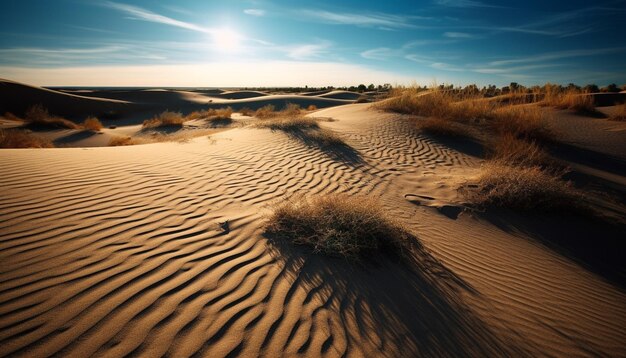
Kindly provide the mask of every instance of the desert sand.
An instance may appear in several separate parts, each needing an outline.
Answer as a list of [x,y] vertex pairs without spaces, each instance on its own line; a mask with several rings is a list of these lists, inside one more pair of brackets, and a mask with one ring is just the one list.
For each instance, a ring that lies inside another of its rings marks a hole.
[[[63,93],[3,82],[2,92],[16,96],[2,110],[18,112],[31,95],[55,113],[70,117],[115,112],[120,123],[131,126],[143,115],[168,109],[186,111],[210,107],[254,108],[287,102],[325,107],[308,115],[334,119],[319,123],[344,138],[347,148],[314,147],[282,132],[240,126],[182,143],[160,143],[122,147],[0,149],[0,355],[28,357],[54,356],[169,356],[173,357],[334,356],[622,356],[626,350],[626,272],[623,260],[624,204],[626,181],[626,124],[553,110],[561,141],[554,149],[555,156],[574,168],[571,177],[586,188],[606,193],[597,197],[613,224],[553,215],[530,218],[511,212],[488,214],[461,212],[465,204],[458,186],[479,173],[483,151],[475,143],[434,138],[418,131],[409,116],[379,112],[368,103],[352,104],[356,97],[345,92],[327,92],[304,95],[271,95],[255,92],[127,91]],[[328,193],[358,194],[379,199],[389,215],[403,221],[424,244],[423,266],[413,270],[390,260],[364,267],[273,242],[263,235],[263,221],[271,204],[294,194],[316,195]]]

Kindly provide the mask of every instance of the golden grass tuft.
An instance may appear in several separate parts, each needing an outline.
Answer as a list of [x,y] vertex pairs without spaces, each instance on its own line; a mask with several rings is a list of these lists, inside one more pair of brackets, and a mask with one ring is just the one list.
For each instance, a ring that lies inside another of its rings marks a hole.
[[91,116],[87,118],[86,118],[84,122],[83,123],[83,127],[88,130],[95,131],[100,131],[103,127],[102,123],[100,122],[98,118]]
[[540,108],[536,106],[506,106],[495,109],[491,114],[490,126],[499,134],[510,134],[527,140],[550,141],[555,140],[556,135],[547,125],[546,113]]
[[262,107],[258,109],[254,112],[254,117],[256,117],[262,119],[266,118],[270,118],[277,115],[276,114],[275,108],[273,105],[269,104],[267,105]]
[[491,140],[487,146],[487,156],[493,162],[503,165],[507,165],[527,167],[532,166],[548,166],[553,163],[550,157],[536,142],[519,139],[511,133],[505,133]]
[[545,106],[551,106],[560,109],[568,109],[583,114],[592,114],[597,113],[593,96],[583,92],[580,90],[572,89],[564,91],[560,89],[560,87],[555,85],[545,84],[545,95],[541,104]]
[[313,105],[309,105],[307,108],[307,111],[314,111],[318,109],[317,106]]
[[622,104],[616,106],[615,110],[611,116],[610,115],[609,120],[616,121],[626,121],[626,103],[622,103]]
[[453,121],[439,118],[431,117],[417,121],[417,126],[423,131],[430,134],[454,137],[465,137],[469,136],[469,128],[462,125]]
[[2,117],[8,120],[21,122],[25,121],[23,119],[17,116],[10,112],[5,112]]
[[184,123],[185,119],[182,114],[178,112],[165,111],[160,114],[154,117],[143,122],[143,127],[146,128],[172,127],[182,127]]
[[378,202],[370,198],[335,194],[307,199],[303,197],[293,200],[288,200],[275,206],[272,213],[267,219],[265,230],[267,234],[274,238],[291,242],[298,245],[304,245],[312,248],[313,252],[340,257],[355,261],[376,259],[381,253],[388,253],[400,255],[408,251],[413,243],[416,242],[416,237],[400,223],[386,215],[384,210]]
[[110,140],[108,144],[110,146],[124,146],[140,144],[139,142],[132,138],[128,136],[115,136],[110,139]]
[[81,127],[75,123],[66,119],[59,117],[54,116],[50,114],[46,108],[42,104],[38,104],[30,107],[26,112],[25,119],[32,126],[75,129],[80,129]]
[[20,129],[0,129],[0,148],[49,148],[54,147],[53,143],[46,139],[33,135],[31,132]]
[[587,210],[584,200],[584,196],[569,183],[561,180],[558,175],[543,170],[537,166],[527,166],[529,167],[505,165],[495,162],[490,162],[483,167],[483,171],[478,180],[478,188],[469,192],[469,200],[476,205],[486,207],[498,207],[517,210],[538,212],[545,211],[575,211],[582,212]]
[[240,108],[239,113],[244,116],[248,116],[250,117],[254,116],[255,111],[252,110],[252,109],[245,107],[241,109]]

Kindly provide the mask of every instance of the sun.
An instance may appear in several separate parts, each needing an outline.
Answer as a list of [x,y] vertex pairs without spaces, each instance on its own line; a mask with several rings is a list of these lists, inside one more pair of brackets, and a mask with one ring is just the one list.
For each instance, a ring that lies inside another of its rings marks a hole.
[[232,52],[238,50],[240,46],[241,39],[241,35],[234,31],[228,28],[221,28],[216,30],[213,34],[213,40],[214,44],[218,50],[226,52]]

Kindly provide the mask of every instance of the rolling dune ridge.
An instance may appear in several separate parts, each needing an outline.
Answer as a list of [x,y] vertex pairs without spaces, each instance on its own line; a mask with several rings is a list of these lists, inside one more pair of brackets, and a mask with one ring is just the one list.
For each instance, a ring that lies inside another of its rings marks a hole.
[[[626,350],[626,296],[621,288],[567,256],[544,245],[528,230],[500,225],[485,218],[466,215],[450,218],[443,209],[464,206],[457,187],[479,171],[481,161],[474,146],[451,146],[422,135],[409,117],[379,113],[362,104],[319,110],[314,116],[336,119],[320,124],[341,136],[350,147],[315,147],[289,135],[264,129],[234,129],[186,143],[164,143],[118,148],[0,150],[3,172],[0,181],[0,355],[5,356],[180,356],[224,357],[229,356],[489,356],[586,355],[618,356]],[[411,228],[426,247],[415,254],[416,267],[410,268],[390,261],[365,269],[267,239],[263,234],[263,220],[269,204],[294,194],[312,195],[339,192],[377,197],[388,212]]]

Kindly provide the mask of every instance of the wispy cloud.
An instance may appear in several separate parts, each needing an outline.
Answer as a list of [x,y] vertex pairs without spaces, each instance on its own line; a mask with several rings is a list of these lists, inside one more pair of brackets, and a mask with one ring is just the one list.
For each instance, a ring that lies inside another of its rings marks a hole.
[[483,2],[479,1],[469,0],[435,0],[434,2],[439,5],[443,6],[461,8],[503,8],[502,6],[487,4]]
[[260,17],[260,16],[264,16],[266,13],[266,11],[261,9],[256,9],[250,8],[252,9],[244,9],[243,12],[248,15]]
[[504,60],[493,61],[488,64],[492,66],[500,66],[514,64],[538,62],[548,61],[561,59],[592,56],[626,52],[626,47],[615,47],[611,48],[582,49],[552,52],[538,54],[530,56],[513,58]]
[[129,15],[134,19],[150,22],[159,23],[167,25],[210,34],[215,34],[215,29],[200,26],[195,24],[174,19],[139,7],[110,1],[105,1],[102,5],[120,11]]
[[360,53],[361,57],[368,59],[375,60],[384,60],[401,55],[402,51],[397,49],[393,49],[385,47],[379,47],[381,48],[376,48],[364,51]]
[[475,38],[478,36],[469,33],[459,32],[446,32],[442,35],[445,37],[451,38],[455,38],[462,39],[460,38],[467,39]]
[[344,25],[352,25],[366,27],[376,27],[386,29],[408,28],[415,27],[415,25],[411,24],[411,17],[384,13],[346,13],[332,12],[320,10],[300,10],[299,13],[309,18],[315,19],[326,23]]
[[309,44],[305,44],[290,46],[285,47],[287,51],[287,56],[293,59],[300,60],[308,60],[312,59],[319,58],[328,53],[328,49],[332,44],[330,41],[322,40],[317,43]]

